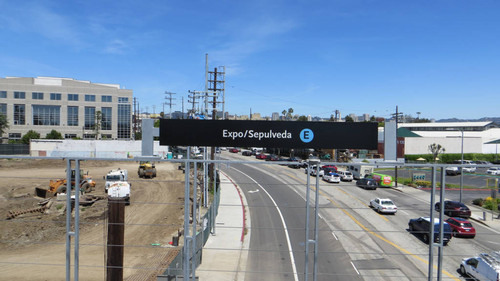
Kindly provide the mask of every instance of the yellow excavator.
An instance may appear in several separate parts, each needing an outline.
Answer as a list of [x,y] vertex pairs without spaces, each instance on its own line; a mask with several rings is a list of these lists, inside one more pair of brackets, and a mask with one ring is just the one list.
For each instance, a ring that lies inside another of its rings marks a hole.
[[[50,180],[49,187],[48,189],[44,188],[36,187],[35,190],[35,195],[42,198],[47,198],[52,197],[59,193],[67,193],[67,179],[58,179],[56,180]],[[92,177],[88,175],[88,171],[85,175],[82,170],[80,170],[80,182],[79,187],[81,192],[88,193],[95,189],[96,182],[92,180]],[[71,187],[74,188],[75,184],[75,171],[73,168],[71,171]]]

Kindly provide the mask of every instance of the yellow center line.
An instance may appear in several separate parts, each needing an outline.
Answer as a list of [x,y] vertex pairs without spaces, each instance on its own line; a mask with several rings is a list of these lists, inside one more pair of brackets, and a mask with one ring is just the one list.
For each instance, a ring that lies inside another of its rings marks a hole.
[[[428,265],[429,264],[428,260],[422,258],[415,254],[414,254],[398,245],[382,236],[376,233],[365,226],[360,222],[351,214],[337,203],[327,194],[320,189],[320,194],[323,196],[334,205],[344,213],[350,218],[359,226],[363,229],[368,233],[376,237],[394,247],[400,251]],[[454,280],[460,280],[447,271],[446,270],[442,270],[443,273]],[[303,180],[298,178],[294,175],[290,176],[294,178],[300,182],[303,182]],[[311,186],[311,189],[315,191],[316,190],[314,186]],[[343,192],[347,194],[344,190],[338,189]],[[434,268],[437,269],[437,265],[434,265]]]

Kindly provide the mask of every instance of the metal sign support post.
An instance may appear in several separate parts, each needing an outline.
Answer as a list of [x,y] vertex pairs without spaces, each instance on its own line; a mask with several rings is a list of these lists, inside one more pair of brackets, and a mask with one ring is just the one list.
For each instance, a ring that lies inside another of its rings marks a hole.
[[318,245],[318,237],[319,233],[318,229],[319,215],[319,176],[320,167],[319,163],[316,167],[316,184],[315,205],[315,225],[314,252],[314,263],[313,280],[316,281],[317,279],[317,273]]
[[188,153],[187,154],[187,160],[185,163],[185,187],[184,218],[184,249],[183,247],[184,263],[183,268],[184,280],[189,280],[190,266],[190,256],[189,245],[192,240],[192,236],[189,235],[189,209],[190,187],[190,166],[191,164],[189,160],[190,156],[190,151],[191,147],[189,145],[187,148]]
[[306,169],[307,171],[306,197],[306,208],[305,229],[305,258],[304,277],[304,281],[308,281],[308,271],[309,249],[309,225],[310,203],[310,166],[308,162]]
[[[435,164],[432,167],[432,176],[431,174],[432,180],[432,186],[430,202],[430,219],[432,223],[434,220],[434,211],[436,184],[436,178],[437,168]],[[428,261],[429,259],[428,270],[428,280],[431,281],[433,278],[433,268],[434,248],[433,243],[429,243],[429,256]],[[430,231],[430,238],[429,242],[434,240],[434,231]]]
[[197,170],[198,162],[193,162],[194,166],[193,185],[193,199],[192,220],[192,277],[191,277],[193,281],[195,281],[195,275],[197,264],[197,254],[196,256],[197,250],[196,236],[197,212],[197,184],[198,186],[197,179]]
[[[444,231],[444,210],[445,208],[444,204],[445,192],[445,168],[441,167],[441,179],[440,200],[439,225],[439,233],[438,256],[438,273],[437,280],[442,280],[442,265],[444,245],[443,243]],[[434,223],[433,226],[434,228]]]
[[[75,240],[74,245],[74,260],[75,264],[74,269],[74,280],[77,281],[79,280],[79,201],[80,189],[79,185],[80,179],[79,171],[80,169],[80,165],[79,160],[75,160],[75,179],[74,188],[72,182],[72,178],[71,159],[67,159],[66,176],[66,279],[67,281],[71,280],[71,238],[73,235]],[[75,210],[74,231],[71,231],[71,227],[72,207],[71,198],[72,190],[74,190],[75,198],[74,206]]]

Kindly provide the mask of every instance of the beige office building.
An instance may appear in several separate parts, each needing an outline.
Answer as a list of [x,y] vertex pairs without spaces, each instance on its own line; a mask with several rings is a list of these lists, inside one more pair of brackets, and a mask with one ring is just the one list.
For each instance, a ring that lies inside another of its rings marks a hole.
[[101,139],[123,139],[128,140],[132,139],[132,116],[131,107],[133,91],[126,89],[120,89],[120,85],[95,83],[67,78],[41,77],[32,78],[9,77],[0,79],[0,114],[4,114],[7,118],[9,127],[1,137],[11,139],[19,139],[31,129],[39,133],[42,139],[51,131],[55,130],[61,133],[64,138]]

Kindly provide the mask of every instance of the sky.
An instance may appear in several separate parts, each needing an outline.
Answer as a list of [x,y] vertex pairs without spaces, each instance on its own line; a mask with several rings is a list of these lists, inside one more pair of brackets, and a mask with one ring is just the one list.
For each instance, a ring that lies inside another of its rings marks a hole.
[[100,83],[118,84],[127,89],[132,89],[142,111],[169,113],[165,92],[174,92],[172,112],[192,107],[188,102],[189,91],[203,91],[205,87],[205,58],[207,53],[209,69],[225,67],[225,110],[232,114],[247,115],[251,112],[266,116],[292,108],[295,114],[329,117],[338,109],[342,116],[367,114],[387,118],[397,110],[405,115],[433,119],[455,118],[470,119],[500,116],[500,1],[494,0],[287,0],[156,1],[108,0],[28,0],[18,1],[0,0],[0,77],[64,77]]

